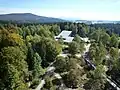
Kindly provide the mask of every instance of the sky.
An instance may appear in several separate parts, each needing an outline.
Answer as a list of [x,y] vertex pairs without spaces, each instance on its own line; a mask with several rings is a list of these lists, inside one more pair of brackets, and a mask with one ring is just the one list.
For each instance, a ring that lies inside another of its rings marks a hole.
[[0,14],[18,13],[31,13],[42,16],[55,17],[55,18],[70,19],[89,20],[120,20],[120,0],[0,0]]

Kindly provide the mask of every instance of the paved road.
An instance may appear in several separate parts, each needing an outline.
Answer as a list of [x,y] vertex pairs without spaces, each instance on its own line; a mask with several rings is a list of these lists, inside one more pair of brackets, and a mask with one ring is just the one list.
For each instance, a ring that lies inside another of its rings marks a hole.
[[45,83],[45,82],[44,78],[43,81],[42,79],[40,83],[35,90],[41,90]]
[[54,72],[55,68],[55,67],[52,66],[54,62],[52,63],[48,66],[48,67],[44,76],[40,83],[35,90],[41,90],[43,87],[45,83],[45,79],[44,78],[47,74],[48,76],[52,75],[58,79],[60,80],[61,84],[61,88],[64,88],[65,87],[65,83],[64,85],[61,75],[60,77],[60,74]]
[[[88,65],[89,64],[94,68],[92,69],[96,69],[96,66],[92,63],[90,61],[88,56],[89,48],[91,44],[87,44],[89,45],[85,45],[86,50],[85,51],[83,54],[83,59],[84,57],[85,63],[86,61]],[[54,73],[55,67],[52,67],[52,64],[55,62],[51,63],[49,67],[47,69],[46,73],[49,74],[47,73],[52,71],[53,72],[55,77],[59,79],[63,78],[57,73]],[[119,89],[118,85],[115,84],[118,84],[114,82],[108,78],[104,75],[104,76],[109,83],[118,90],[120,90],[120,87]],[[45,80],[43,80],[45,79],[41,80],[41,82],[35,90],[41,90],[41,89],[44,85],[45,84]],[[62,82],[61,86],[64,86],[63,81]],[[81,67],[80,66],[80,68],[81,68]],[[68,90],[68,89],[67,88],[67,90]],[[69,88],[69,90],[70,90],[70,89]]]
[[55,61],[53,62],[48,66],[46,71],[43,77],[43,78],[40,83],[35,90],[41,90],[43,87],[45,83],[45,81],[44,77],[47,75],[51,74],[52,71],[53,73],[55,69],[56,68],[52,66]]
[[[92,65],[90,66],[94,68],[92,69],[96,69],[96,66],[91,62],[90,61],[88,56],[90,56],[88,54],[90,46],[90,45],[89,43],[86,47],[85,45],[86,51],[84,53],[83,57],[86,63]],[[110,84],[118,90],[120,90],[120,86],[114,81],[110,79],[104,75],[103,75]]]

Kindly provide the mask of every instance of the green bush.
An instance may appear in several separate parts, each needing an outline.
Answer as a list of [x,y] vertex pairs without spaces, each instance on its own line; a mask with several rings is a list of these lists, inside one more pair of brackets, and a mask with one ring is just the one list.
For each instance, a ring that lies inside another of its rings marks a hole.
[[39,84],[40,80],[38,79],[34,79],[32,82],[31,86],[29,87],[35,89]]

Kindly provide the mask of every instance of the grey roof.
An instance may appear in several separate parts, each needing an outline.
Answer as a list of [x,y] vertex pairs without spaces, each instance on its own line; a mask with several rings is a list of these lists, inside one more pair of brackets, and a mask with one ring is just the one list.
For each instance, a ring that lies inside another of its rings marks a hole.
[[73,42],[71,41],[75,38],[70,36],[70,33],[71,35],[72,31],[67,31],[63,30],[58,36],[55,36],[55,39],[57,40],[59,40],[57,39],[61,37],[65,39],[62,41],[67,42]]
[[65,30],[61,32],[58,36],[58,37],[62,36],[64,38],[69,37],[69,35],[73,32],[71,31],[65,31]]

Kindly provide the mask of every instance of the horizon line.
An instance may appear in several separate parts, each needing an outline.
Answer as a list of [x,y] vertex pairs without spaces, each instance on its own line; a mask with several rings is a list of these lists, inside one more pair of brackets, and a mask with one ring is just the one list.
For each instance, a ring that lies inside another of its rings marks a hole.
[[77,17],[63,17],[65,16],[61,17],[49,16],[45,15],[41,15],[33,13],[27,12],[20,12],[16,13],[18,12],[14,13],[15,12],[11,13],[0,13],[0,15],[4,15],[15,14],[31,14],[44,17],[55,18],[66,20],[73,21],[80,21],[78,20],[85,21],[120,21],[120,20],[109,20],[105,19],[107,20],[103,19],[81,19]]

